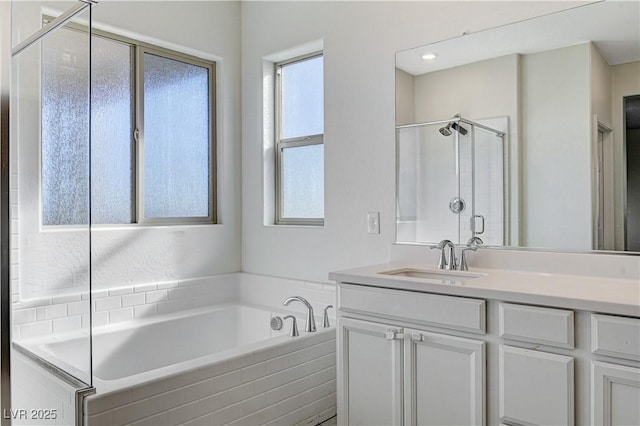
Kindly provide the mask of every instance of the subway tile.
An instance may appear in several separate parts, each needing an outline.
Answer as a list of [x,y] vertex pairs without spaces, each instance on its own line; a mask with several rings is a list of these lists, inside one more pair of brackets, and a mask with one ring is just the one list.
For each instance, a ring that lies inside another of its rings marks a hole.
[[221,375],[214,378],[214,391],[219,392],[237,386],[241,384],[241,371],[232,371],[232,372]]
[[172,281],[168,282],[161,282],[157,283],[157,289],[170,289],[179,287],[179,282],[177,281]]
[[[139,420],[132,423],[131,426],[156,426],[167,425],[169,424],[167,418],[167,412],[161,412],[163,413],[156,414]],[[88,424],[92,425],[91,423]]]
[[238,370],[249,366],[254,363],[254,357],[252,352],[248,354],[244,355],[228,360],[229,366],[229,371]]
[[108,311],[103,311],[105,312],[93,312],[92,315],[92,324],[95,328],[96,327],[102,326],[108,324]]
[[160,394],[166,392],[167,388],[165,379],[161,379],[143,384],[132,388],[132,400],[136,401]]
[[45,307],[45,318],[48,319],[52,319],[65,317],[67,314],[67,305],[65,304],[62,304],[58,305],[53,305]]
[[128,424],[146,417],[150,416],[149,400],[144,400],[116,408],[112,409],[112,420],[114,425],[119,425]]
[[241,370],[242,382],[245,383],[253,381],[266,375],[266,363],[258,363],[253,365],[246,367]]
[[131,287],[118,287],[120,288],[109,289],[108,294],[109,292],[109,296],[119,296],[131,294],[133,293],[133,288]]
[[198,371],[194,369],[189,371],[167,377],[167,389],[171,390],[179,388],[197,382],[198,378]]
[[128,308],[117,309],[113,309],[109,311],[109,323],[123,322],[132,320],[134,315],[133,307],[126,307]]
[[145,294],[143,293],[138,293],[134,294],[122,295],[122,307],[126,307],[145,304]]
[[198,376],[199,380],[203,380],[217,376],[228,372],[228,364],[225,360],[214,364],[207,365],[202,367],[198,369]]
[[87,406],[87,411],[90,413],[99,413],[119,407],[130,403],[132,400],[130,389],[124,389],[126,390],[111,393],[90,395],[86,400]]
[[157,289],[157,288],[156,284],[150,283],[152,284],[146,284],[136,285],[134,288],[134,292],[136,293],[151,292]]
[[96,311],[106,311],[114,309],[117,309],[121,307],[121,298],[117,296],[115,297],[111,297],[100,299],[95,300],[95,307]]
[[82,325],[81,316],[72,316],[74,317],[69,317],[57,319],[53,319],[53,326],[52,324],[54,334],[77,330],[81,329]]
[[92,414],[88,416],[85,415],[86,424],[90,425],[101,426],[112,426],[113,424],[112,415],[112,411],[108,411],[98,414]]
[[177,300],[186,299],[192,297],[196,295],[192,288],[172,288],[167,291],[167,300]]
[[52,301],[54,304],[58,304],[74,302],[81,300],[81,294],[79,293],[71,293],[69,294],[61,295],[53,297],[52,296]]
[[229,403],[233,404],[236,403],[241,402],[252,397],[256,394],[255,389],[254,382],[250,382],[242,385],[231,388],[227,392],[229,396]]
[[108,297],[108,290],[106,289],[95,289],[97,290],[92,290],[92,294],[91,295],[94,300]]
[[44,321],[26,324],[20,326],[20,333],[22,338],[26,338],[37,337],[47,335],[52,333],[52,321],[48,320]]
[[184,401],[189,402],[204,398],[214,393],[214,386],[213,379],[203,381],[199,382],[183,387],[182,389],[184,393]]
[[149,403],[150,412],[155,414],[164,411],[180,406],[184,403],[184,395],[181,389],[170,391],[165,393],[154,396],[148,399]]
[[137,318],[143,318],[155,315],[157,313],[156,306],[155,304],[148,304],[144,305],[134,306],[134,317]]
[[69,316],[80,315],[86,314],[89,313],[89,305],[88,301],[79,301],[75,302],[72,302],[67,305],[67,311]]
[[146,303],[156,303],[161,302],[167,300],[167,290],[159,290],[155,291],[150,291],[146,292]]
[[14,310],[13,315],[13,323],[18,325],[36,321],[36,308],[29,308],[27,309]]

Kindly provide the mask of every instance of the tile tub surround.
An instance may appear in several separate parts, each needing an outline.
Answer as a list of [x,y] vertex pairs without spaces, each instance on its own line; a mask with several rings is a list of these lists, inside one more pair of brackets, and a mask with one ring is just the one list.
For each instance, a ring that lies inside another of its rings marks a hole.
[[273,346],[257,350],[232,359],[222,361],[144,383],[134,387],[102,394],[90,395],[85,402],[85,418],[88,425],[165,425],[184,424],[209,426],[227,424],[249,425],[266,424],[317,424],[330,418],[335,414],[335,329],[322,329],[318,332],[295,338],[290,338]]
[[[322,315],[320,309],[330,304],[335,305],[335,287],[333,283],[325,284],[286,279],[243,273],[234,273],[222,275],[112,287],[114,288],[94,290],[92,297],[93,311],[93,325],[97,327],[134,320],[150,318],[159,315],[221,303],[232,302],[240,298],[247,303],[276,306],[281,303],[280,295],[300,295],[306,298],[316,310],[316,315]],[[35,338],[88,329],[88,294],[68,294],[13,302],[13,340]],[[302,313],[305,307],[295,303],[290,306],[291,310]],[[335,311],[329,311],[331,316],[335,318]]]

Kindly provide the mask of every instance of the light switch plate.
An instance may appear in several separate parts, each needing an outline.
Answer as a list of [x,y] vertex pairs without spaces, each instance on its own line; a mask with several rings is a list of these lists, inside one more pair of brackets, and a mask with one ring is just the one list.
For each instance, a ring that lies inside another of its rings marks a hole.
[[380,232],[380,225],[379,227],[380,216],[379,212],[368,212],[367,217],[368,234],[379,234]]

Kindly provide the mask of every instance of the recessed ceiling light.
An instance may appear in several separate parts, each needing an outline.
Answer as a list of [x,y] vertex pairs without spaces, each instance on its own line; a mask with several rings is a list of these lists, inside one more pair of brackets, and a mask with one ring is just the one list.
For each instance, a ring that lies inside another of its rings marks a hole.
[[423,54],[422,55],[422,59],[425,60],[433,60],[439,55],[435,52],[428,52]]

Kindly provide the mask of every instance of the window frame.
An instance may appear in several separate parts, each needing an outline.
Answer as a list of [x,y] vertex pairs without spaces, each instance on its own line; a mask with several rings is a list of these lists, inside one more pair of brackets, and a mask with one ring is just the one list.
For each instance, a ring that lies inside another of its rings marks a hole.
[[[216,111],[215,92],[216,71],[215,62],[205,60],[189,55],[144,43],[134,44],[135,56],[135,116],[133,142],[135,146],[135,186],[136,200],[135,207],[136,211],[135,218],[138,224],[205,224],[217,223],[217,207],[216,178],[217,174],[216,159]],[[145,166],[144,157],[144,57],[146,53],[208,69],[209,125],[209,178],[208,182],[209,200],[209,216],[193,217],[171,217],[153,218],[144,216],[144,189],[145,185],[144,176]]]
[[[132,132],[130,136],[131,150],[131,181],[132,185],[131,216],[131,223],[90,223],[91,227],[108,227],[158,225],[218,224],[217,205],[217,109],[216,89],[217,75],[216,61],[204,59],[193,55],[181,52],[106,31],[92,29],[89,37],[100,37],[114,42],[129,45],[131,54],[131,104],[132,108],[131,117]],[[144,216],[144,53],[150,54],[200,67],[207,68],[208,74],[209,124],[208,129],[209,175],[208,184],[209,200],[208,216],[148,218]],[[64,27],[71,30],[88,32],[87,27],[79,24],[68,24]],[[45,225],[41,223],[44,228],[78,227],[86,224],[77,224],[69,225],[55,224]],[[42,22],[47,23],[51,18],[44,14]],[[40,185],[42,185],[42,164],[40,170]]]
[[311,218],[285,217],[282,215],[284,202],[282,176],[283,176],[282,165],[283,167],[282,155],[283,149],[317,145],[323,145],[324,150],[324,132],[320,134],[300,136],[289,138],[281,138],[282,98],[282,92],[281,71],[283,67],[315,58],[324,56],[324,51],[317,51],[312,53],[291,58],[274,64],[275,92],[275,183],[275,225],[324,226],[325,218]]

